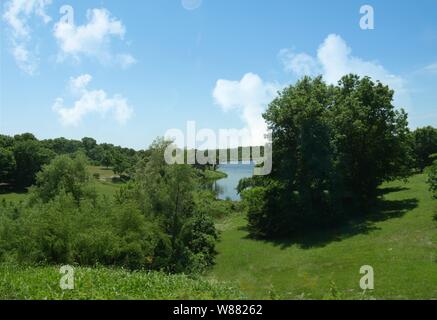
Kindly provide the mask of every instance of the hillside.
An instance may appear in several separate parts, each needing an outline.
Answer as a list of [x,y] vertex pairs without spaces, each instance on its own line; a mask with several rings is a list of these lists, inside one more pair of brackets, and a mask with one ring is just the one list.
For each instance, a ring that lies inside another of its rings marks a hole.
[[324,298],[359,298],[363,296],[359,284],[360,277],[359,268],[364,265],[373,266],[375,274],[375,291],[364,294],[366,298],[389,299],[437,299],[437,221],[433,218],[437,212],[437,204],[431,197],[423,175],[415,175],[406,184],[400,181],[385,184],[381,190],[381,200],[373,215],[364,221],[358,221],[354,224],[319,234],[309,234],[299,239],[272,242],[250,239],[245,228],[245,219],[243,215],[235,216],[221,222],[218,227],[222,230],[221,241],[217,247],[219,253],[216,265],[210,276],[219,280],[236,281],[249,298],[315,299]]

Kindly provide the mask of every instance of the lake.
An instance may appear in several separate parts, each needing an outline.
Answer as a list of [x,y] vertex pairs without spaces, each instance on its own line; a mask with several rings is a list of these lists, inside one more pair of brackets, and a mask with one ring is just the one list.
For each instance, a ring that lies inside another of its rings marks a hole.
[[236,201],[240,200],[240,197],[236,189],[240,180],[243,178],[252,177],[255,164],[231,163],[229,164],[221,164],[218,169],[218,170],[227,174],[227,177],[219,180],[214,183],[214,188],[218,193],[218,198],[223,200],[230,199]]

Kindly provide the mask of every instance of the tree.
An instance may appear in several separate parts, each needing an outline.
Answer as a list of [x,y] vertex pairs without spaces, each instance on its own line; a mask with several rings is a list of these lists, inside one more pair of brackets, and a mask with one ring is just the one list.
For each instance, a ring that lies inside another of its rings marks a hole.
[[120,152],[115,152],[113,159],[113,169],[114,173],[120,175],[125,174],[131,166],[131,165],[127,156]]
[[14,178],[16,186],[20,188],[26,188],[35,183],[36,173],[41,170],[43,165],[49,163],[51,159],[55,156],[54,152],[48,149],[43,147],[39,141],[32,139],[22,139],[21,136],[15,144],[13,152],[16,164],[16,169],[14,173]]
[[392,180],[409,176],[412,161],[409,140],[409,133],[407,115],[403,109],[396,110],[392,103],[394,93],[389,87],[379,83],[374,83],[367,76],[361,79],[353,74],[343,77],[336,89],[335,100],[330,112],[329,118],[332,119],[333,141],[336,148],[337,172],[341,173],[342,187],[346,191],[350,191],[361,204],[365,204],[373,200],[376,196],[377,187],[384,181]]
[[272,132],[273,154],[273,168],[270,177],[246,179],[238,186],[248,211],[249,228],[252,234],[262,236],[280,236],[306,229],[331,225],[354,213],[354,208],[362,209],[372,204],[377,195],[377,187],[384,181],[408,176],[411,165],[409,135],[407,116],[403,110],[396,110],[392,104],[393,91],[380,83],[375,83],[366,77],[361,79],[353,74],[342,78],[337,86],[327,86],[320,76],[314,79],[306,77],[279,93],[269,106],[264,116]]
[[137,164],[133,180],[121,189],[117,197],[119,204],[128,201],[135,201],[144,215],[159,223],[164,233],[168,236],[169,242],[164,246],[169,252],[168,258],[161,262],[171,272],[191,271],[194,265],[198,267],[202,265],[206,266],[211,264],[215,251],[211,249],[211,243],[215,243],[217,236],[213,221],[209,218],[201,222],[204,216],[196,206],[194,199],[194,192],[199,189],[196,170],[188,165],[169,165],[165,163],[164,153],[167,147],[171,142],[159,139],[150,146],[150,152],[147,157]]
[[101,164],[107,168],[108,168],[112,165],[114,160],[113,155],[110,150],[104,150],[102,151],[101,160]]
[[430,186],[430,190],[432,193],[434,198],[437,199],[437,154],[434,154],[431,158],[435,159],[433,163],[428,169],[428,179],[427,181]]
[[0,147],[0,182],[8,182],[12,180],[13,174],[15,171],[16,165],[14,155],[12,151],[6,148]]
[[64,155],[58,156],[49,164],[44,166],[41,172],[38,173],[36,177],[36,184],[33,190],[34,198],[42,201],[47,202],[53,199],[62,192],[72,195],[73,199],[78,203],[84,196],[95,198],[95,191],[92,184],[91,185],[92,180],[88,171],[86,157],[82,154],[77,154],[74,158]]
[[422,173],[426,166],[432,165],[432,161],[429,156],[437,152],[437,129],[430,126],[422,128],[417,129],[413,132],[414,154],[416,166]]

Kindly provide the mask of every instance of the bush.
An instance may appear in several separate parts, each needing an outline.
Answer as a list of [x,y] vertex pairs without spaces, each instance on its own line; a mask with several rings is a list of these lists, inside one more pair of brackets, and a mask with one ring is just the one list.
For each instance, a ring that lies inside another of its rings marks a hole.
[[156,150],[151,153],[152,160],[141,164],[135,179],[122,187],[113,201],[96,194],[93,182],[86,168],[85,158],[80,155],[71,158],[67,156],[59,156],[37,174],[37,183],[31,192],[31,201],[13,206],[5,204],[0,206],[0,261],[15,261],[27,264],[68,264],[117,266],[133,269],[152,269],[173,272],[199,272],[213,264],[215,253],[215,246],[218,236],[209,211],[214,207],[213,203],[206,204],[199,199],[194,200],[196,194],[199,190],[194,169],[186,165],[167,166],[163,161],[163,145],[156,145]]

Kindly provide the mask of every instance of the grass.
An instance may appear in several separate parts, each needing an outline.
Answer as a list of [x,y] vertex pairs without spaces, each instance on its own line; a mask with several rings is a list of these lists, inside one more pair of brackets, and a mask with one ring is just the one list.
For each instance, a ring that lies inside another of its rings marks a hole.
[[74,271],[74,290],[61,290],[60,285],[60,280],[62,276],[59,271],[59,267],[32,267],[0,266],[0,300],[16,300],[20,299],[47,300],[125,300],[129,299],[142,300],[181,300],[197,299],[204,300],[209,299],[222,300],[243,298],[242,293],[227,284],[221,284],[203,279],[190,278],[184,275],[168,275],[157,272],[130,272],[121,269],[95,268],[88,268],[76,267]]
[[354,225],[350,225],[316,234],[307,234],[305,238],[272,242],[255,240],[250,238],[245,228],[246,222],[242,214],[229,217],[221,222],[218,226],[222,231],[221,240],[217,247],[218,253],[217,262],[209,277],[220,280],[233,281],[239,284],[240,289],[250,298],[259,299],[279,298],[284,299],[326,299],[335,298],[354,299],[363,297],[363,293],[359,286],[359,281],[362,276],[359,272],[361,266],[370,264],[375,270],[375,289],[366,293],[364,298],[389,299],[437,299],[437,222],[433,218],[437,210],[437,201],[432,200],[424,175],[415,175],[406,184],[398,181],[385,184],[380,191],[383,197],[373,215],[364,221],[356,221]]
[[27,197],[27,193],[25,192],[16,193],[18,192],[12,192],[10,193],[0,193],[0,201],[3,201],[3,198],[5,201],[12,202],[17,202],[24,201]]
[[99,173],[100,178],[103,179],[107,180],[108,178],[109,180],[115,175],[111,168],[109,168],[98,166],[88,166],[88,169],[89,171],[92,175],[97,173],[98,175]]
[[207,180],[211,180],[213,181],[223,179],[227,177],[227,174],[218,170],[215,171],[211,170],[205,170],[204,173],[204,175]]
[[[60,274],[57,267],[45,267],[31,268],[0,266],[0,299],[236,299],[241,298],[264,299],[357,299],[365,298],[386,299],[437,299],[437,220],[433,218],[437,213],[437,200],[433,200],[426,184],[426,175],[415,175],[406,184],[398,181],[385,184],[381,189],[381,199],[373,214],[362,220],[334,229],[306,235],[300,238],[277,241],[263,241],[250,238],[245,228],[246,222],[243,214],[233,214],[218,220],[217,226],[221,231],[221,240],[217,246],[218,255],[213,270],[204,278],[194,279],[184,276],[170,276],[159,273],[136,272],[132,273],[118,269],[94,268],[76,268],[76,290],[63,292],[59,287]],[[364,265],[373,266],[375,274],[375,290],[363,293],[359,286],[360,275],[359,268]],[[119,184],[97,181],[97,188],[100,193],[110,196],[119,188]],[[5,198],[11,201],[25,200],[26,194],[0,194],[0,199]],[[234,283],[234,288],[226,283]]]

